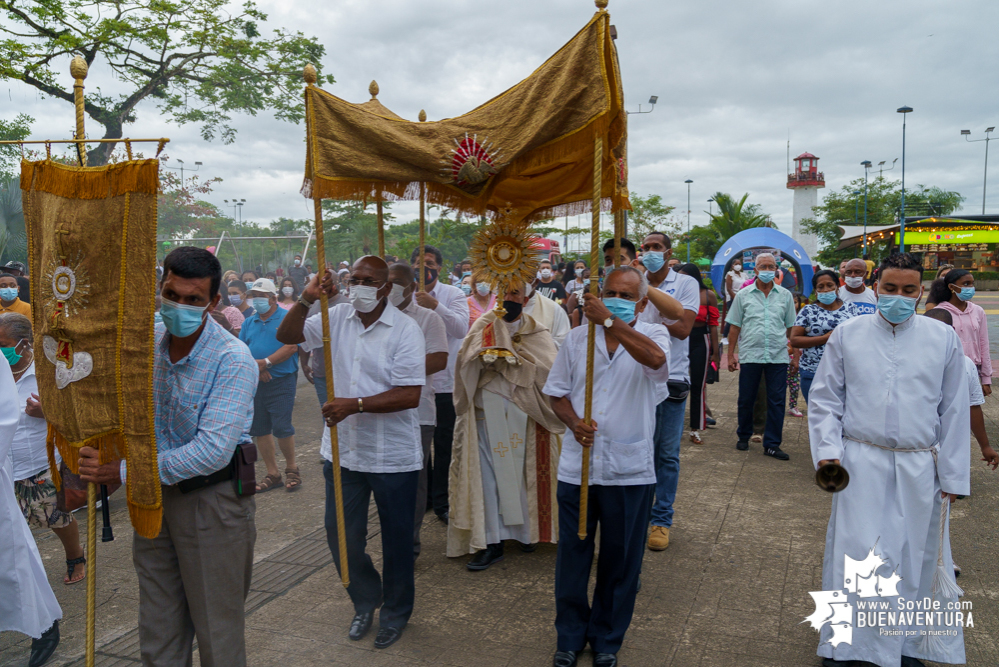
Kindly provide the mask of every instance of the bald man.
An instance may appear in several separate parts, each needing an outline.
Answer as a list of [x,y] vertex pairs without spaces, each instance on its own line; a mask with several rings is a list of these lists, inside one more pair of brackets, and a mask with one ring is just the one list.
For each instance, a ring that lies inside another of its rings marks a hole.
[[[338,397],[322,406],[326,425],[320,453],[325,458],[326,496],[325,523],[329,547],[339,572],[340,563],[332,465],[340,465],[350,585],[347,590],[356,609],[348,634],[350,640],[361,640],[370,630],[376,608],[381,605],[375,648],[385,648],[397,642],[412,613],[415,595],[413,545],[415,507],[419,474],[423,465],[418,408],[426,376],[426,343],[419,324],[387,301],[392,290],[387,263],[378,257],[366,256],[355,262],[349,281],[349,303],[337,304],[328,310],[334,386]],[[314,277],[285,317],[277,335],[279,341],[312,350],[322,347],[322,312],[307,318],[308,309],[320,296],[319,277]],[[366,552],[368,509],[372,493],[378,509],[383,551],[383,570],[380,576]],[[334,425],[338,428],[339,462],[332,461],[330,430]],[[339,293],[331,275],[321,286],[331,298]]]
[[868,271],[868,267],[865,261],[861,259],[855,258],[846,262],[843,266],[843,273],[842,278],[845,284],[838,289],[839,297],[845,303],[853,303],[858,313],[863,314],[871,314],[877,311],[877,298],[873,290],[864,284]]

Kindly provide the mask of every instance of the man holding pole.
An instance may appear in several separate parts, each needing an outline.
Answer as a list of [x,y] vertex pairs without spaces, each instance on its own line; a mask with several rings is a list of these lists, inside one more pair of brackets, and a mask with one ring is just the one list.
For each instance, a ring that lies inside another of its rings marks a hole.
[[[351,640],[361,640],[370,629],[375,611],[381,604],[380,627],[373,646],[384,649],[398,640],[412,613],[415,595],[413,544],[415,506],[419,473],[423,465],[418,409],[426,374],[426,347],[420,325],[387,301],[392,289],[387,263],[376,256],[365,256],[355,262],[349,282],[349,303],[332,306],[328,312],[329,331],[335,399],[322,406],[326,425],[321,450],[326,481],[326,525],[328,541],[337,569],[341,569],[333,465],[340,465],[347,563],[351,581],[347,589],[356,610],[348,635]],[[319,276],[315,276],[283,320],[276,336],[280,342],[313,350],[323,347],[322,312],[306,319],[309,308],[320,296]],[[380,514],[384,570],[380,576],[366,552],[368,512],[372,493]],[[329,272],[324,272],[323,289],[331,299],[339,293]],[[333,462],[330,427],[337,426],[340,460]]]
[[[584,315],[597,326],[592,381],[592,424],[584,423],[587,383],[587,327],[574,328],[559,351],[544,388],[559,419],[567,426],[558,471],[559,538],[555,581],[557,646],[554,667],[573,667],[587,642],[595,650],[594,666],[613,667],[634,610],[653,487],[656,481],[653,459],[656,404],[666,395],[669,372],[670,336],[664,326],[639,322],[639,315],[647,305],[648,282],[642,272],[632,267],[620,267],[607,274],[601,300],[589,293],[584,295]],[[593,447],[585,538],[578,536],[582,466],[586,465],[585,451]],[[600,557],[592,606],[587,598],[598,522],[601,530]]]

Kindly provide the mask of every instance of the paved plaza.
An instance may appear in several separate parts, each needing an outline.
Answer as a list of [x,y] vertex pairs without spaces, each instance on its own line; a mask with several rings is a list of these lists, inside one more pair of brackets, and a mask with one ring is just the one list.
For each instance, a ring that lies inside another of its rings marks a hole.
[[[783,447],[792,457],[788,463],[764,457],[758,444],[743,453],[734,450],[736,375],[723,372],[721,384],[708,387],[708,401],[718,421],[699,447],[684,439],[674,528],[668,551],[647,553],[634,617],[619,658],[628,667],[818,667],[817,634],[801,621],[815,609],[807,592],[821,590],[821,564],[830,497],[814,485],[805,419],[786,418]],[[248,661],[251,666],[406,665],[504,666],[547,667],[554,651],[554,545],[542,545],[533,555],[508,547],[505,561],[483,572],[468,572],[462,559],[445,558],[445,527],[428,512],[423,529],[423,552],[416,564],[416,607],[401,641],[382,652],[372,648],[374,632],[358,643],[346,639],[353,610],[334,569],[323,531],[324,492],[319,453],[320,421],[315,391],[303,381],[299,386],[295,417],[304,487],[294,494],[281,489],[258,496],[256,519],[258,533],[252,590],[246,604]],[[973,606],[975,627],[965,630],[969,666],[999,666],[999,472],[986,471],[972,442],[972,496],[955,504],[952,522],[953,555],[964,571],[959,580]],[[97,665],[120,667],[138,664],[136,579],[131,560],[131,529],[122,497],[111,499],[116,541],[98,546]],[[35,532],[52,586],[63,608],[62,642],[50,665],[83,665],[85,584],[65,587],[62,546],[51,532]],[[27,664],[28,640],[20,634],[0,634],[0,666]],[[995,396],[985,406],[990,438],[999,443],[999,410]],[[381,547],[376,521],[372,521],[368,548],[379,566]],[[999,310],[999,296],[985,296],[982,307]],[[590,665],[590,654],[584,654],[579,665]]]

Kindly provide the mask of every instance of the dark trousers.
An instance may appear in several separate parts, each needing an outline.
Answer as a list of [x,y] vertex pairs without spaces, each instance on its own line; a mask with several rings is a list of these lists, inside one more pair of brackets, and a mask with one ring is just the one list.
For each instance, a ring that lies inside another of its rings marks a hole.
[[710,346],[709,327],[694,327],[689,336],[689,355],[691,381],[690,390],[690,429],[695,430],[704,430],[706,426],[705,418],[706,398],[706,381],[710,358],[709,350]]
[[763,445],[767,449],[779,447],[782,441],[782,433],[784,420],[788,364],[784,363],[776,364],[740,363],[738,413],[738,424],[737,435],[740,441],[748,441],[753,434],[753,407],[759,390],[761,378],[765,378],[767,406]]
[[436,402],[436,426],[434,431],[433,442],[434,456],[432,470],[432,491],[434,511],[439,517],[449,510],[448,490],[449,480],[449,471],[452,453],[454,429],[456,417],[452,393],[438,393],[435,398]]
[[[350,584],[347,589],[357,614],[372,612],[381,604],[379,620],[381,627],[404,627],[413,611],[415,592],[413,546],[414,516],[419,471],[400,473],[366,473],[353,471],[340,467]],[[340,566],[332,464],[328,460],[323,465],[326,482],[326,503],[325,522],[328,544],[338,571]],[[366,550],[369,502],[373,492],[381,528],[384,573],[380,576]]]
[[[650,511],[654,485],[616,486],[589,486],[587,538],[581,541],[578,536],[580,486],[559,481],[557,491],[559,510],[559,534],[555,578],[557,649],[565,651],[582,651],[588,641],[595,652],[617,654],[633,614],[647,531],[647,521]],[[596,582],[592,605],[588,598],[588,583],[594,555],[595,539],[598,522],[600,526],[600,554],[597,565]]]
[[428,481],[428,466],[430,459],[430,451],[435,427],[431,425],[420,425],[421,440],[423,456],[423,467],[419,472],[414,519],[414,557],[419,555],[421,551],[421,541],[420,534],[424,516],[427,509]]

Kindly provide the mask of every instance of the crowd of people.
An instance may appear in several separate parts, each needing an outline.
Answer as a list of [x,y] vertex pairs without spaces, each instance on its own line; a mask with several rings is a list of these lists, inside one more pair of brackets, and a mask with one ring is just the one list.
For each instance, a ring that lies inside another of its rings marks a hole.
[[[139,641],[144,665],[189,664],[195,638],[203,665],[245,665],[243,606],[253,570],[255,495],[309,485],[297,462],[293,414],[300,372],[317,393],[314,414],[322,416],[326,533],[336,568],[341,569],[341,519],[354,615],[346,634],[360,642],[377,622],[376,649],[398,642],[415,608],[414,562],[421,553],[420,528],[429,509],[447,529],[447,556],[465,558],[464,567],[480,572],[503,560],[507,542],[528,553],[540,543],[556,543],[554,666],[573,667],[588,643],[599,667],[614,667],[633,613],[644,552],[668,549],[679,479],[681,441],[702,445],[704,429],[716,426],[706,396],[722,365],[739,374],[735,447],[745,452],[754,441],[774,460],[790,460],[781,447],[785,410],[798,417],[797,393],[808,408],[813,463],[848,466],[854,491],[834,496],[823,579],[842,576],[843,553],[865,554],[879,537],[901,570],[907,598],[928,595],[938,554],[954,570],[947,534],[931,535],[944,500],[969,494],[969,430],[993,470],[999,463],[985,432],[981,406],[990,390],[992,372],[985,312],[974,303],[974,275],[955,268],[937,277],[928,297],[928,317],[914,315],[922,293],[922,266],[908,255],[891,255],[879,267],[859,258],[813,274],[811,303],[800,296],[793,271],[768,252],[757,255],[751,273],[735,261],[718,292],[708,286],[697,266],[675,260],[669,235],[654,231],[642,239],[605,242],[602,266],[541,260],[535,281],[498,286],[467,259],[446,273],[441,251],[430,245],[406,258],[366,256],[318,274],[296,254],[291,266],[271,272],[225,270],[211,252],[190,246],[174,249],[158,268],[154,394],[164,526],[156,539],[134,536],[133,557],[139,584]],[[77,524],[53,487],[45,451],[46,425],[34,375],[34,347],[24,266],[8,266],[0,277],[0,342],[10,373],[0,365],[0,399],[20,406],[0,417],[1,528],[23,535],[10,566],[22,590],[20,622],[3,624],[34,637],[30,666],[43,665],[58,645],[60,612],[27,526],[53,529],[65,545],[68,586],[88,576]],[[844,667],[854,660],[963,660],[963,637],[934,650],[855,631],[853,646],[819,646],[826,666]],[[84,446],[78,463],[81,482],[121,485],[125,467]],[[382,537],[381,572],[367,552],[368,508],[373,495]],[[251,489],[240,486],[237,459],[255,451],[265,468]],[[588,322],[595,324],[591,419],[586,414]],[[902,451],[920,474],[895,480],[893,456]],[[589,466],[588,509],[580,521],[583,466]],[[896,491],[883,513],[873,516],[863,508],[882,504],[886,484]],[[595,551],[600,550],[594,590],[588,588]],[[342,487],[342,517],[337,514],[336,465]],[[326,347],[334,375],[326,377]]]

